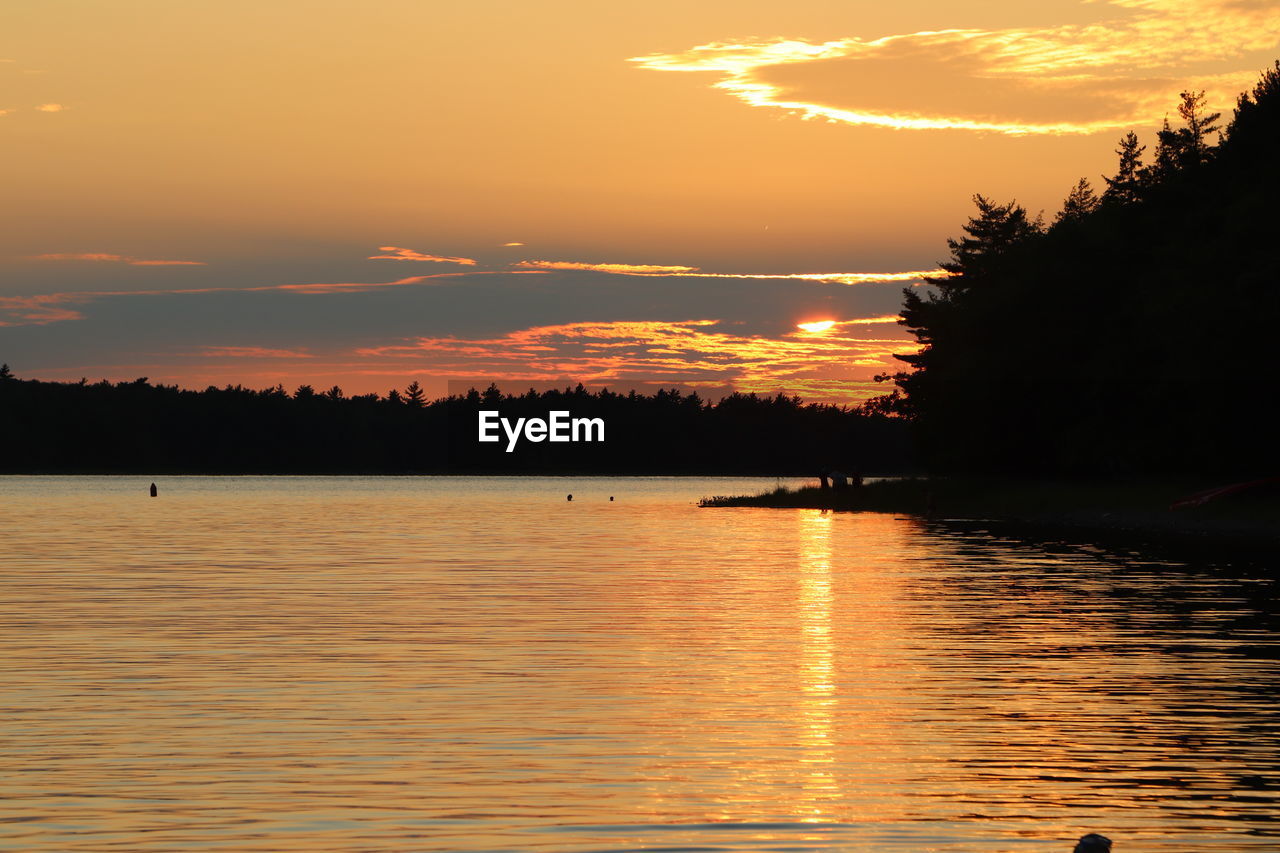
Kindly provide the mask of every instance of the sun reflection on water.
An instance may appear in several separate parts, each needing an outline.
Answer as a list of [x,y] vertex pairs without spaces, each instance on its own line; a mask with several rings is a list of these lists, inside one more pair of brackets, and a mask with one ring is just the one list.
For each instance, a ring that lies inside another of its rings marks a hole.
[[819,511],[804,511],[797,516],[800,529],[799,542],[798,578],[800,586],[798,606],[803,642],[800,658],[803,726],[800,737],[802,752],[800,759],[807,771],[802,783],[807,811],[801,819],[807,822],[826,822],[833,817],[827,805],[841,796],[840,786],[832,768],[836,761],[834,746],[836,703],[836,654],[832,620],[833,612],[831,514]]

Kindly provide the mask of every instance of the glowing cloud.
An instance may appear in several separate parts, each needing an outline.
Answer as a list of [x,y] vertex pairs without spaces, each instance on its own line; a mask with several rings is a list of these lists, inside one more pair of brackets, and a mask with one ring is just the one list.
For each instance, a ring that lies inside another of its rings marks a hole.
[[528,260],[515,263],[515,267],[525,269],[556,270],[580,270],[633,275],[661,275],[697,271],[697,267],[681,266],[647,265],[611,263],[590,263],[559,261]]
[[898,324],[900,320],[899,314],[867,318],[861,318],[843,321],[836,323],[839,326],[870,325],[891,324]]
[[65,261],[85,261],[123,263],[136,266],[204,266],[206,262],[179,260],[169,260],[139,259],[116,254],[102,253],[49,253],[35,256],[36,260]]
[[929,270],[888,273],[797,273],[775,274],[739,274],[698,272],[678,275],[684,276],[729,279],[799,280],[853,285],[895,282],[920,282],[926,277],[945,276],[949,274],[941,270]]
[[1031,30],[957,30],[927,31],[868,40],[851,37],[816,43],[782,39],[742,43],[707,43],[679,53],[636,56],[629,60],[651,70],[716,73],[720,79],[713,86],[750,105],[783,109],[809,119],[901,129],[961,129],[1011,134],[1077,134],[1113,130],[1160,119],[1179,88],[1207,89],[1213,102],[1228,107],[1237,92],[1256,79],[1256,68],[1221,68],[1223,61],[1280,44],[1280,19],[1272,4],[1242,0],[1108,0],[1098,5],[1124,8],[1129,14],[1106,22]]
[[392,246],[381,246],[378,251],[392,253],[379,255],[369,256],[368,259],[384,259],[388,260],[451,263],[463,265],[476,265],[477,262],[473,259],[462,257],[439,256],[422,253],[411,249]]
[[46,103],[40,105],[35,108],[38,111],[49,113],[54,113],[63,111],[66,108],[62,105],[57,103]]
[[508,242],[500,245],[504,248],[511,247],[521,247],[527,245],[522,242]]
[[791,273],[775,274],[719,273],[706,272],[691,266],[644,265],[610,263],[589,263],[558,261],[522,261],[513,265],[516,269],[559,270],[583,270],[630,276],[711,278],[753,280],[792,280],[839,283],[849,285],[880,283],[921,281],[925,277],[947,276],[946,272],[941,269],[884,273]]
[[812,333],[820,333],[825,332],[831,329],[836,325],[836,321],[830,320],[823,320],[797,324],[798,328],[804,331]]
[[838,332],[839,326],[856,321],[833,322],[826,335],[800,332],[779,337],[733,333],[717,319],[694,319],[675,321],[641,320],[575,323],[530,327],[492,338],[424,337],[390,345],[357,349],[356,355],[384,365],[387,359],[413,364],[419,372],[451,375],[456,378],[495,378],[511,383],[552,381],[567,376],[593,384],[666,381],[692,387],[703,385],[769,393],[781,389],[806,395],[810,400],[846,403],[882,392],[871,379],[874,374],[894,368],[894,353],[915,351],[916,342],[903,338],[862,338]]

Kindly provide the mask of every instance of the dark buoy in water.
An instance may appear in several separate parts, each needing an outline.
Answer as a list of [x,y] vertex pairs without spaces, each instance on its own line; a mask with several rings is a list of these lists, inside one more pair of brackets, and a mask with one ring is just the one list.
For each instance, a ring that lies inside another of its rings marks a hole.
[[1112,844],[1111,840],[1101,835],[1095,833],[1091,833],[1082,837],[1075,847],[1073,853],[1110,853]]
[[568,493],[567,497],[567,501],[571,502],[573,499],[573,495]]
[[614,501],[614,496],[610,496],[609,499],[610,503]]
[[155,498],[158,494],[157,485],[153,482],[150,486],[150,496]]

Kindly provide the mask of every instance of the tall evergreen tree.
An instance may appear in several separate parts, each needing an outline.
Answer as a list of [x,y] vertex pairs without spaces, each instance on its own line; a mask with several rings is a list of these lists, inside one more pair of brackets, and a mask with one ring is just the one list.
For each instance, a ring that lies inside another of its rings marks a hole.
[[1103,201],[1124,204],[1136,202],[1141,196],[1141,192],[1146,183],[1146,172],[1141,158],[1146,146],[1139,145],[1139,140],[1136,134],[1130,130],[1120,141],[1120,147],[1115,151],[1119,156],[1119,163],[1116,175],[1112,178],[1103,177],[1107,187],[1103,196]]
[[1082,221],[1099,207],[1100,200],[1086,178],[1081,178],[1068,194],[1059,213],[1055,216],[1054,225],[1065,223]]

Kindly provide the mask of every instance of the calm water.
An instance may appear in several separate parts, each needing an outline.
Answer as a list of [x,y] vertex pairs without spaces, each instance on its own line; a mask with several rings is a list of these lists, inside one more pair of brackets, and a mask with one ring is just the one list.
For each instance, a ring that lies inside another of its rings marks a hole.
[[774,480],[342,478],[159,478],[160,498],[145,496],[151,478],[0,478],[0,714],[0,848],[16,850],[103,851],[837,850],[1063,851],[1088,830],[1113,837],[1117,853],[1280,850],[1280,741],[1275,584],[1260,563],[1189,565],[1084,548],[1042,547],[905,517],[804,511],[696,509],[697,497],[772,487]]

